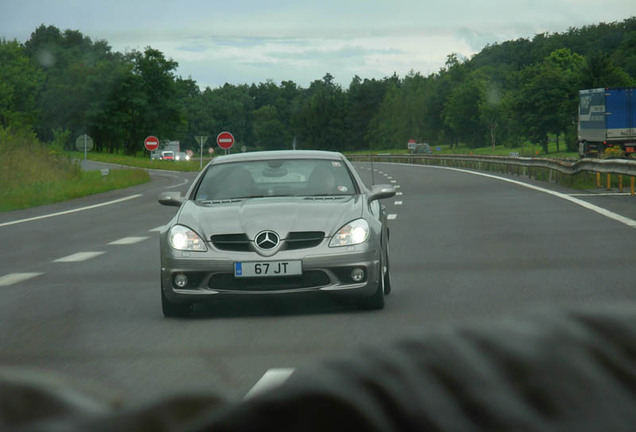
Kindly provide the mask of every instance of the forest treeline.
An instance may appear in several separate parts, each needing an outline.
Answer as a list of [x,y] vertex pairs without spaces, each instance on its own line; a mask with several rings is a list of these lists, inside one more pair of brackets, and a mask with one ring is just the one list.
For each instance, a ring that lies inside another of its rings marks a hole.
[[246,146],[249,150],[290,149],[294,140],[299,148],[343,151],[404,148],[410,138],[435,144],[465,145],[473,148],[498,145],[517,146],[525,142],[542,145],[547,153],[548,136],[562,137],[563,147],[572,150],[576,147],[576,116],[578,90],[590,88],[634,86],[636,82],[636,16],[621,22],[603,23],[489,45],[468,60],[449,53],[445,64],[438,72],[425,76],[415,70],[402,78],[395,74],[378,80],[354,76],[347,89],[337,85],[329,72],[305,88],[291,81],[254,83],[201,89],[193,79],[176,76],[177,63],[152,47],[125,53],[114,52],[105,40],[93,41],[78,31],[40,25],[25,43],[2,39],[0,43],[0,126],[6,130],[32,130],[44,142],[54,142],[72,148],[76,136],[87,132],[95,141],[97,151],[133,154],[142,150],[144,137],[152,134],[163,140],[179,140],[184,148],[198,148],[194,136],[205,135],[214,138],[220,131],[229,130],[234,134],[238,147]]

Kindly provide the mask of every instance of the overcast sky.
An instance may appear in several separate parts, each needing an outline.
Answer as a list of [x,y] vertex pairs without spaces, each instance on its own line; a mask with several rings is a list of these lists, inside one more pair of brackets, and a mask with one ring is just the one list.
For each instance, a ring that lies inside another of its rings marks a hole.
[[469,58],[487,45],[546,32],[566,32],[568,28],[623,20],[636,15],[635,0],[297,0],[105,0],[0,0],[0,38],[25,42],[40,24],[53,25],[62,30],[77,30],[94,40],[106,40],[114,51],[125,52],[150,46],[179,63],[177,75],[195,80],[201,87],[217,87],[227,83],[236,84],[291,80],[303,87],[329,73],[346,89],[354,76],[379,79],[397,73],[401,78],[412,70],[427,75],[439,71],[449,54],[456,53]]

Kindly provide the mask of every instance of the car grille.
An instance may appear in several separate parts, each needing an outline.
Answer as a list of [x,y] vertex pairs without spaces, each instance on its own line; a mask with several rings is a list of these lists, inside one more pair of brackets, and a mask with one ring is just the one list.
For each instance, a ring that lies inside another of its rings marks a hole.
[[[310,231],[308,232],[290,232],[284,242],[284,249],[289,250],[295,250],[315,247],[321,244],[325,236],[324,232],[316,231]],[[211,236],[211,240],[216,249],[227,251],[246,252],[251,250],[251,242],[246,234],[223,234]]]
[[234,275],[228,273],[220,274],[215,274],[209,281],[208,287],[212,289],[223,290],[250,291],[261,291],[284,290],[325,286],[330,284],[330,280],[327,274],[322,271],[315,270],[305,272],[299,276],[275,277],[251,278],[235,278]]
[[220,250],[242,252],[246,252],[251,250],[250,247],[251,242],[250,241],[246,234],[224,234],[220,235],[215,235],[211,236],[211,240],[213,244],[216,248]]
[[324,232],[317,232],[293,232],[289,233],[285,241],[287,250],[292,250],[316,247],[323,241],[325,235]]

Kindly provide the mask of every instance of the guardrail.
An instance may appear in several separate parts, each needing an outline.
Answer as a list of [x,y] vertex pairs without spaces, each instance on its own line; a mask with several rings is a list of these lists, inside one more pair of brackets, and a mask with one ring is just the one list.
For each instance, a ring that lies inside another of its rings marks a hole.
[[532,169],[544,169],[550,171],[550,181],[554,172],[570,176],[582,172],[591,172],[597,174],[597,184],[600,188],[600,174],[606,174],[608,189],[611,181],[611,175],[619,175],[619,190],[623,189],[623,176],[630,177],[631,194],[635,196],[636,161],[621,159],[598,159],[564,160],[544,158],[493,156],[459,155],[425,155],[403,154],[379,154],[377,155],[349,155],[348,158],[355,161],[372,161],[457,167],[489,171],[494,171],[529,176]]

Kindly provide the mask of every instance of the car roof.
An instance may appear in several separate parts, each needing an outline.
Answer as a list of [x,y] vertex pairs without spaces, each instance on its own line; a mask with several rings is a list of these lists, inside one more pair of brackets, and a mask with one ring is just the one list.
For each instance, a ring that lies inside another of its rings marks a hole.
[[273,151],[262,151],[241,153],[219,156],[212,161],[213,164],[246,161],[281,159],[324,159],[341,160],[345,158],[341,153],[337,152],[310,150],[277,150]]

